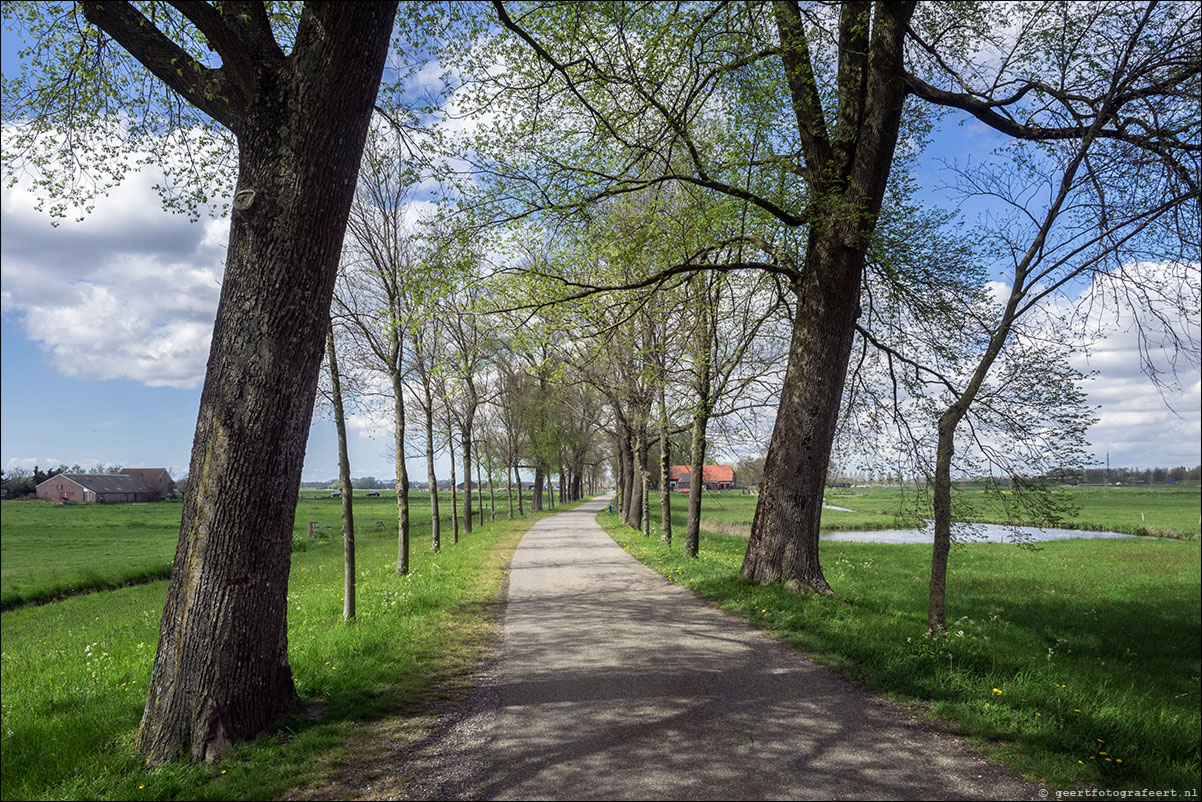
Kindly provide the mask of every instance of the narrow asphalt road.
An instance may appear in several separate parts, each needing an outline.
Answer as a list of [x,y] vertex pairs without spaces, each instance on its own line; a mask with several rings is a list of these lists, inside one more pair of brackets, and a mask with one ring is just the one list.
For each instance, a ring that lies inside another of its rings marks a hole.
[[899,710],[740,621],[726,615],[632,559],[593,520],[607,502],[596,500],[538,523],[526,535],[513,558],[501,656],[489,683],[495,705],[482,795],[499,799],[1040,799],[1038,790],[991,766],[950,738],[919,726]]

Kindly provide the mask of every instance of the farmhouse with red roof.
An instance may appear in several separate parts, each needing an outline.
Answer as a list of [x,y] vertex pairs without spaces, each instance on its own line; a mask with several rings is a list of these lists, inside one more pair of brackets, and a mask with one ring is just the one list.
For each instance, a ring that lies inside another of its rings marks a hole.
[[[736,481],[736,475],[732,466],[726,465],[704,465],[702,472],[702,486],[704,490],[734,489]],[[670,487],[674,489],[690,488],[692,479],[690,466],[684,465],[670,466],[669,473],[669,479]]]

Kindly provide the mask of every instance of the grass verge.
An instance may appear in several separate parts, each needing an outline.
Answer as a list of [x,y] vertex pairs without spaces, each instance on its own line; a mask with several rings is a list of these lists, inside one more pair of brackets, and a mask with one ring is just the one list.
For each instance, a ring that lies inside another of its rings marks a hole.
[[1202,652],[1202,582],[1199,543],[1162,540],[1069,540],[1029,547],[995,544],[958,545],[952,553],[948,595],[951,637],[940,643],[924,639],[930,546],[821,542],[822,563],[838,598],[799,597],[780,586],[761,586],[737,577],[747,539],[703,532],[700,559],[686,559],[678,542],[669,548],[622,525],[616,516],[603,512],[597,520],[624,549],[661,574],[873,689],[974,740],[985,754],[1054,789],[1197,789],[1200,783],[1200,656]]
[[486,525],[436,555],[415,545],[410,576],[396,576],[394,533],[358,535],[358,620],[352,627],[341,623],[342,550],[330,540],[294,555],[288,600],[290,657],[298,689],[309,711],[254,742],[236,745],[222,761],[207,765],[170,764],[147,771],[133,748],[154,653],[166,585],[165,581],[69,598],[56,603],[4,612],[0,677],[3,686],[0,794],[4,799],[279,799],[301,789],[330,785],[341,764],[355,754],[356,734],[366,722],[421,712],[434,699],[456,686],[485,651],[492,622],[483,612],[496,599],[506,561],[535,517]]

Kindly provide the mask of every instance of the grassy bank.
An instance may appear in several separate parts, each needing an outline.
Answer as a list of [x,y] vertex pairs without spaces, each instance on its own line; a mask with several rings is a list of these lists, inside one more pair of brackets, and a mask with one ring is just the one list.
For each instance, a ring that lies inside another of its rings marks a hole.
[[[0,501],[0,609],[101,589],[168,577],[179,531],[182,506],[179,501],[144,504],[74,504],[61,506],[35,501]],[[324,491],[301,492],[294,527],[294,542],[299,550],[314,544],[308,534],[308,522],[316,522],[317,540],[340,539],[341,502]],[[397,535],[396,495],[384,490],[379,497],[366,497],[363,491],[356,491],[355,507],[358,532]],[[428,531],[431,519],[427,493],[411,494],[411,523],[414,533]],[[444,533],[451,532],[450,492],[440,494],[440,510]],[[509,511],[502,491],[497,500],[497,515],[504,518]],[[489,519],[487,492],[485,518]]]
[[659,572],[869,686],[944,722],[975,740],[986,753],[1054,789],[1089,787],[1120,790],[1198,788],[1200,777],[1200,677],[1202,583],[1199,543],[1157,539],[1055,542],[1032,548],[995,544],[966,545],[953,550],[949,583],[950,638],[943,644],[924,639],[930,546],[822,542],[822,565],[838,598],[799,597],[778,586],[762,587],[736,577],[748,540],[703,532],[701,559],[685,559],[679,543],[668,548],[621,525],[615,516],[602,513],[599,520],[624,548]]
[[294,555],[289,592],[289,641],[292,669],[310,715],[298,716],[272,734],[235,748],[219,763],[201,766],[173,764],[146,772],[132,746],[144,704],[166,585],[165,581],[85,595],[3,613],[2,680],[2,774],[0,794],[4,799],[279,799],[299,787],[324,784],[350,749],[363,722],[421,711],[481,656],[493,626],[485,610],[498,595],[505,561],[534,519],[490,524],[433,555],[416,527],[411,575],[395,576],[395,533],[375,533],[366,525],[358,538],[358,622],[349,628],[341,622],[342,544],[329,539]]

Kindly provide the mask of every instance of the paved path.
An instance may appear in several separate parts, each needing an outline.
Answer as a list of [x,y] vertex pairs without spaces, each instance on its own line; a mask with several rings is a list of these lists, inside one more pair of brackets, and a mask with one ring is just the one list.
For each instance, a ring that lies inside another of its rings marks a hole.
[[593,520],[606,501],[598,500],[540,522],[530,530],[513,556],[501,659],[491,681],[496,710],[483,795],[503,799],[884,799],[1039,798],[1035,789],[988,765],[947,737],[928,731],[891,706],[744,623],[722,613],[632,559]]

